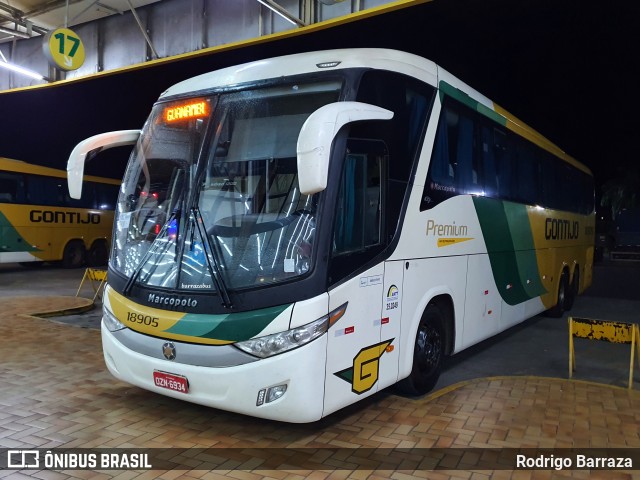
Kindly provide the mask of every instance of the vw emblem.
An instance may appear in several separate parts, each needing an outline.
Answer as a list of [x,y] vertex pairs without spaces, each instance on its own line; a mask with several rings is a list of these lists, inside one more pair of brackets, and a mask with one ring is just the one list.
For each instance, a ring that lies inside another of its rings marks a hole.
[[171,342],[167,342],[163,344],[162,349],[163,356],[168,360],[174,360],[176,357],[176,350],[175,345]]

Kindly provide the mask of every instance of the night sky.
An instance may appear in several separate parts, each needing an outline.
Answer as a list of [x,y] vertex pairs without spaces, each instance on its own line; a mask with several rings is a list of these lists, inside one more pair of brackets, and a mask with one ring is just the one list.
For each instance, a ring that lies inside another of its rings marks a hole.
[[[640,65],[640,3],[629,0],[611,0],[599,3],[576,0],[437,0],[428,3],[289,39],[274,41],[225,52],[49,88],[0,94],[0,155],[65,169],[68,155],[77,142],[89,136],[106,131],[141,127],[154,101],[168,86],[194,75],[242,62],[297,52],[334,48],[367,47],[397,48],[424,56],[434,61],[539,131],[594,171],[597,183],[601,184],[623,167],[636,166],[640,163],[638,149]],[[121,177],[124,159],[114,158],[107,164],[88,164],[87,173]]]

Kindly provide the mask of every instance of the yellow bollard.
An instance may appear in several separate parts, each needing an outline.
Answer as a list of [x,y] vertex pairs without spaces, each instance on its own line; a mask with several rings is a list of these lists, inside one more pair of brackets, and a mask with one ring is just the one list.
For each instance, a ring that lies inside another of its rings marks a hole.
[[97,297],[102,301],[101,292],[103,289],[106,282],[107,276],[107,271],[105,270],[90,268],[86,268],[84,275],[77,292],[75,297],[79,296],[80,292],[85,281],[88,279],[94,292],[93,301],[94,303]]
[[640,366],[640,329],[637,324],[580,318],[569,317],[569,378],[571,378],[576,366],[574,343],[574,337],[587,339],[608,341],[614,343],[631,344],[631,350],[628,388],[631,389],[633,385],[634,357],[636,349],[638,349],[638,362]]

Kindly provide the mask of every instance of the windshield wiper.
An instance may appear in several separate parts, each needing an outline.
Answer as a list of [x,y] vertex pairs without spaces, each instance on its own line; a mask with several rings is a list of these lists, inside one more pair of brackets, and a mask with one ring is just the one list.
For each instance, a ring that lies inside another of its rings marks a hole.
[[132,288],[150,257],[154,254],[156,249],[155,246],[159,238],[164,238],[164,237],[168,228],[172,221],[178,217],[178,210],[174,210],[168,219],[164,224],[162,228],[137,266],[132,274],[127,281],[123,290],[123,295],[128,296]]
[[193,220],[198,230],[199,235],[204,243],[205,249],[205,257],[215,285],[221,297],[223,306],[229,309],[234,307],[230,299],[229,292],[223,277],[220,263],[215,250],[211,242],[211,239],[204,228],[204,222],[198,206],[193,206],[191,210],[193,214]]

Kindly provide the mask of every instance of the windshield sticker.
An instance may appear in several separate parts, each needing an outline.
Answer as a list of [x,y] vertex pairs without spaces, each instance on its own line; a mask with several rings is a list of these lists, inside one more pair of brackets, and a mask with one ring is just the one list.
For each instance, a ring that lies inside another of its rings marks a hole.
[[365,287],[379,285],[382,283],[382,275],[375,275],[373,276],[365,277],[361,277],[360,280],[360,287]]

